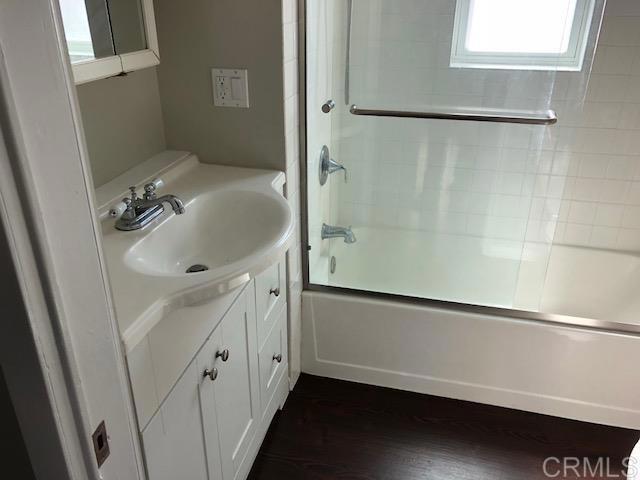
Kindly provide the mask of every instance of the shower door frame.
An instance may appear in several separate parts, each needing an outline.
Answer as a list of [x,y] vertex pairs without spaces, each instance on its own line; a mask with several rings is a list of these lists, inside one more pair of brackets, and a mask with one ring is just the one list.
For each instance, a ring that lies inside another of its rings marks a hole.
[[[640,335],[640,324],[636,325],[621,322],[541,312],[537,312],[473,304],[429,298],[417,297],[312,283],[310,279],[309,260],[309,214],[307,163],[308,156],[307,147],[307,51],[306,4],[308,0],[298,0],[298,48],[300,97],[299,108],[299,140],[300,160],[299,164],[300,184],[300,205],[302,252],[303,290],[317,292],[340,294],[390,301],[394,301],[440,309],[500,317],[518,321],[544,323],[555,325],[568,326],[610,333]],[[347,0],[350,6],[352,0]]]

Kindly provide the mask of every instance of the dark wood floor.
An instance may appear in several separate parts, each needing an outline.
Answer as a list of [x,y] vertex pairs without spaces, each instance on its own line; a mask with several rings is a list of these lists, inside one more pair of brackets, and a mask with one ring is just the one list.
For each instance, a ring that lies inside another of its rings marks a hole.
[[[518,480],[547,478],[542,465],[547,457],[558,457],[547,462],[547,473],[558,478],[608,478],[623,471],[622,463],[640,437],[636,431],[601,426],[483,405],[303,375],[287,401],[284,410],[276,416],[255,462],[249,478],[253,480],[322,480],[329,479],[352,480],[382,479],[403,480],[423,479],[444,480]],[[562,458],[567,458],[568,466],[576,466],[570,457],[580,457],[579,467],[564,471]]]

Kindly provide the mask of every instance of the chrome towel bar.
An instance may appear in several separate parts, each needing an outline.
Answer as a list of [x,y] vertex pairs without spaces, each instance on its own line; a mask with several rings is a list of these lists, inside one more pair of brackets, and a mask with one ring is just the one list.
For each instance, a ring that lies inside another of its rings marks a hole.
[[522,112],[496,111],[488,113],[473,112],[469,111],[451,112],[436,112],[438,111],[424,112],[395,110],[386,110],[361,108],[356,105],[351,105],[350,110],[352,115],[367,116],[405,118],[429,119],[484,122],[507,123],[533,125],[552,125],[557,123],[558,119],[555,111],[551,110],[540,112]]

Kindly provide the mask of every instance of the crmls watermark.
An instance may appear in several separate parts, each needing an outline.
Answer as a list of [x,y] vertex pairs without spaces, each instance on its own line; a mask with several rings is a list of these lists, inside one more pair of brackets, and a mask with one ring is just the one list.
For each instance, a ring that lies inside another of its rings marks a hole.
[[621,462],[617,458],[614,462],[610,457],[549,457],[544,460],[542,467],[544,475],[548,478],[583,478],[614,479],[618,478],[623,479],[629,478],[634,480],[638,474],[640,466],[636,458],[625,457]]

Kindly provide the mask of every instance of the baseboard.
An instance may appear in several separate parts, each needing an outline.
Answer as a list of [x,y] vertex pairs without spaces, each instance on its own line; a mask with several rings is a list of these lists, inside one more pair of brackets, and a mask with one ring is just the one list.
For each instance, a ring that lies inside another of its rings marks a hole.
[[295,387],[296,384],[300,377],[301,372],[299,371],[295,371],[297,372],[292,372],[291,371],[292,375],[289,380],[289,390],[292,391]]

